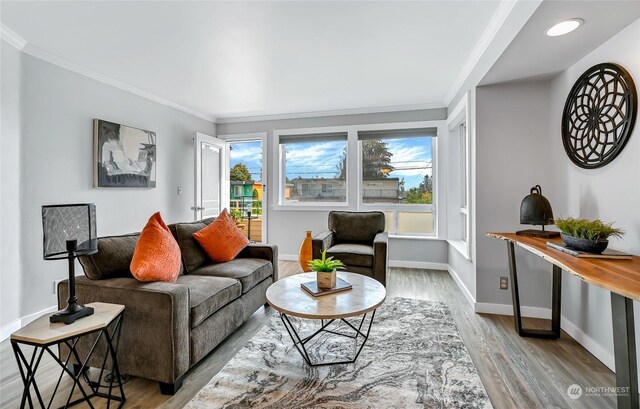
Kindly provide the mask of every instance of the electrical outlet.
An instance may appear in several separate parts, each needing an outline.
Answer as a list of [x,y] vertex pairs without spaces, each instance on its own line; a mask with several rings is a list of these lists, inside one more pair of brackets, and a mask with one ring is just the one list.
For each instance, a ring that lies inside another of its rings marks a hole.
[[500,277],[499,285],[499,289],[503,290],[507,290],[508,288],[508,277]]
[[182,186],[177,186],[177,195],[182,195],[183,193],[183,191]]

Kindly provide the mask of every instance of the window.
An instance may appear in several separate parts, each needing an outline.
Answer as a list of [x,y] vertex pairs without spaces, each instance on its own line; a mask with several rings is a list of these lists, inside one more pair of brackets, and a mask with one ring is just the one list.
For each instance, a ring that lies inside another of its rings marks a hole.
[[279,139],[281,188],[280,193],[280,204],[291,204],[298,205],[330,203],[328,204],[346,203],[347,181],[347,132],[295,135],[280,135]]
[[469,95],[456,106],[448,120],[448,129],[447,144],[448,160],[446,164],[447,178],[448,182],[446,187],[447,201],[447,241],[466,259],[471,260],[471,208],[472,204],[471,189],[471,167],[470,138],[467,123],[469,115]]
[[409,129],[362,131],[358,132],[361,162],[361,183],[360,202],[363,206],[386,211],[387,219],[392,218],[392,222],[387,224],[390,233],[400,235],[431,235],[435,234],[434,201],[434,170],[433,165],[436,128],[425,128],[423,129]]
[[239,197],[243,196],[243,186],[239,185],[235,185],[237,186],[233,186],[234,191],[234,195],[235,197]]

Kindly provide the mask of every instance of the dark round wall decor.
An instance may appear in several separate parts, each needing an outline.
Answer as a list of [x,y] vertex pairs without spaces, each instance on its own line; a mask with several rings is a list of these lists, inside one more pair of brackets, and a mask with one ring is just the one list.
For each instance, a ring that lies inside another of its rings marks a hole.
[[576,82],[570,92],[565,104],[562,122],[562,137],[565,150],[570,159],[579,167],[590,169],[601,167],[609,163],[621,152],[632,133],[637,113],[638,100],[636,87],[630,74],[621,66],[613,63],[602,63],[589,68]]

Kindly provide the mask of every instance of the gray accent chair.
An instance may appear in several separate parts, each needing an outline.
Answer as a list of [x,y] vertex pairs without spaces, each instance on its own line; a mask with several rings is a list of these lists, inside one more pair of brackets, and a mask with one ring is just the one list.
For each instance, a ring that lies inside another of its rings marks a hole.
[[[145,284],[133,278],[129,268],[139,233],[98,238],[98,254],[78,258],[87,277],[76,277],[76,293],[80,303],[105,302],[125,305],[118,355],[120,372],[160,382],[162,394],[173,394],[181,387],[183,375],[246,321],[256,310],[267,303],[265,290],[278,278],[277,261],[277,246],[264,244],[249,244],[235,259],[225,263],[215,263],[211,261],[192,235],[214,219],[198,222],[173,224],[168,226],[180,246],[182,258],[182,271],[176,283],[153,282]],[[100,346],[87,365],[99,368],[103,364],[99,358],[104,356],[104,344]],[[59,284],[58,305],[64,307],[68,298],[66,280]],[[90,340],[79,341],[80,358],[84,359],[91,346]],[[61,348],[61,356],[65,356],[66,350]],[[74,362],[74,370],[80,366]]]
[[386,279],[388,255],[388,233],[384,232],[385,228],[385,216],[383,212],[361,212],[331,211],[328,216],[328,230],[316,236],[312,241],[313,258],[320,258],[322,251],[327,250],[327,255],[340,260],[346,265],[347,271],[362,274],[374,278],[386,286]]

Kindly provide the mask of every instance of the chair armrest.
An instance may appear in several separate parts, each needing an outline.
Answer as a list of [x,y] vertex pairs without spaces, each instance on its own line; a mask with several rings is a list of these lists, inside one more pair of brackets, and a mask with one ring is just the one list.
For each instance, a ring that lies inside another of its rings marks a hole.
[[312,240],[312,256],[315,260],[321,258],[322,251],[326,250],[331,247],[332,247],[335,241],[335,234],[332,230],[327,230],[315,236]]
[[271,262],[273,267],[273,282],[277,281],[279,277],[278,272],[278,249],[277,245],[264,244],[260,243],[250,243],[235,258],[255,258],[267,260]]
[[377,234],[374,239],[373,245],[374,259],[374,263],[373,267],[374,273],[374,277],[384,285],[386,285],[386,279],[388,255],[388,232],[383,232]]
[[[121,372],[166,383],[172,383],[187,371],[190,365],[190,329],[189,290],[185,285],[159,282],[149,283],[139,282],[133,278],[116,278],[100,280],[92,280],[85,277],[76,277],[76,294],[80,303],[102,302],[125,305],[118,354],[118,361]],[[68,292],[67,279],[58,284],[58,307],[65,306]],[[89,362],[90,366],[101,367],[102,351],[97,351]],[[90,348],[90,344],[79,343],[80,356],[84,357]]]

